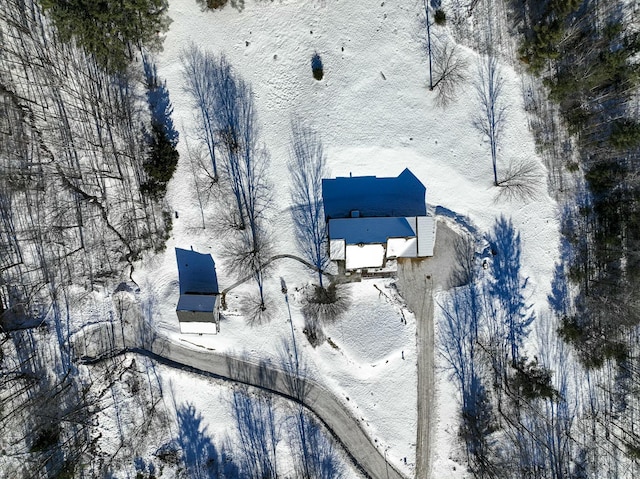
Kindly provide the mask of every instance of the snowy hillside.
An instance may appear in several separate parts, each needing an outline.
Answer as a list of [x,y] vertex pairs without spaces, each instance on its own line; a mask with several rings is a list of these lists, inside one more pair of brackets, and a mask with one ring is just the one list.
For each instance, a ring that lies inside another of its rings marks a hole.
[[640,6],[633,1],[405,0],[4,0],[0,12],[0,425],[0,478],[173,477],[180,479],[499,478],[554,479],[640,476],[640,366],[640,160]]
[[[269,178],[273,185],[272,231],[276,253],[298,254],[289,209],[290,121],[296,117],[319,132],[327,153],[332,176],[364,175],[395,176],[408,166],[426,185],[429,209],[439,206],[465,216],[481,231],[487,231],[500,214],[512,219],[522,238],[523,274],[529,278],[530,301],[544,310],[557,251],[558,229],[556,206],[541,182],[532,200],[502,201],[493,185],[489,142],[472,124],[479,110],[475,84],[480,56],[466,48],[461,50],[468,65],[468,80],[460,86],[458,99],[444,110],[435,105],[434,93],[427,88],[427,61],[421,45],[423,2],[393,2],[317,1],[246,2],[242,11],[228,6],[218,11],[203,11],[191,0],[171,0],[169,14],[173,20],[158,61],[160,76],[166,78],[181,136],[179,168],[168,189],[168,204],[178,214],[164,258],[149,259],[134,275],[143,293],[159,299],[153,320],[163,334],[230,354],[276,361],[282,341],[290,338],[287,309],[280,288],[280,276],[286,280],[290,293],[314,281],[314,274],[291,260],[278,260],[266,284],[268,303],[273,312],[270,323],[249,327],[242,313],[243,302],[255,287],[251,281],[229,292],[219,335],[208,337],[180,336],[174,309],[177,302],[177,274],[173,247],[193,248],[201,252],[211,252],[217,264],[221,289],[238,279],[221,261],[220,233],[215,227],[217,202],[204,200],[204,230],[187,145],[193,151],[197,147],[195,111],[185,86],[180,57],[191,42],[218,55],[224,53],[235,70],[253,87],[263,142],[271,155]],[[390,287],[393,281],[366,280],[348,287],[353,301],[347,314],[324,332],[336,346],[326,342],[314,350],[302,334],[304,323],[293,293],[291,313],[298,345],[312,375],[343,398],[390,461],[409,476],[413,473],[416,428],[415,361],[415,325],[401,298]],[[507,123],[500,147],[498,168],[518,159],[535,163],[541,178],[546,177],[527,126],[519,75],[503,64]],[[448,457],[456,439],[456,422],[449,389],[438,372],[436,445],[434,449],[434,477],[453,474]],[[316,82],[311,73],[311,57],[316,52],[322,57],[325,78]],[[449,29],[440,27],[440,34],[448,35]]]
[[[1,340],[0,413],[30,399],[0,422],[9,431],[0,444],[0,475],[151,477],[269,477],[469,477],[471,453],[462,432],[461,407],[476,413],[489,395],[482,384],[501,376],[507,354],[482,371],[475,369],[475,347],[512,354],[511,368],[521,373],[556,362],[566,354],[553,339],[548,302],[560,244],[559,208],[547,187],[547,170],[529,128],[532,91],[503,25],[495,30],[479,18],[493,8],[493,2],[432,1],[428,12],[447,12],[447,21],[431,19],[430,30],[441,73],[445,56],[455,72],[430,90],[424,0],[385,1],[343,0],[230,0],[223,8],[209,9],[199,0],[169,0],[162,51],[138,55],[142,42],[125,43],[122,76],[104,70],[105,45],[90,53],[76,35],[70,44],[59,41],[50,22],[68,20],[64,7],[41,16],[37,4],[11,0],[10,14],[0,16],[0,37],[9,31],[8,54],[0,53],[0,96],[11,115],[2,120],[0,159],[11,167],[1,185],[3,249],[0,307],[30,318]],[[371,277],[343,274],[331,263],[324,278],[338,284],[335,310],[314,322],[307,310],[319,275],[304,263],[291,211],[298,207],[291,199],[293,127],[315,132],[325,151],[327,175],[395,177],[407,168],[426,186],[427,212],[436,218],[439,230],[433,258],[391,261],[398,271]],[[256,114],[257,123],[247,122],[250,138],[236,139],[232,128],[212,130],[206,145],[188,59],[225,57],[245,110]],[[222,306],[217,334],[182,334],[175,311],[181,293],[175,248],[213,256]],[[220,161],[246,150],[258,160],[258,215],[236,213],[229,171],[218,175],[210,154],[215,151]],[[472,372],[457,374],[443,338],[453,327],[460,352]],[[175,173],[175,135],[159,145],[170,111],[165,91],[169,91],[180,156]],[[233,241],[250,237],[248,257],[258,257],[259,269],[248,272]],[[490,330],[511,306],[517,322],[508,335]],[[26,302],[10,288],[18,282],[33,295]],[[164,24],[159,11],[152,41],[157,44]],[[486,94],[491,94],[500,118],[491,119]],[[155,165],[157,151],[168,153],[169,164]],[[487,419],[483,438],[500,429]],[[473,393],[463,394],[469,377]]]

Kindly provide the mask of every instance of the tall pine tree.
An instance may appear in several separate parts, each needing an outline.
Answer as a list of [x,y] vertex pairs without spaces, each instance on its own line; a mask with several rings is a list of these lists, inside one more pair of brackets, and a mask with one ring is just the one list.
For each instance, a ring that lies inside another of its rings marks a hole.
[[161,34],[167,30],[171,20],[166,15],[168,5],[166,0],[72,0],[40,0],[41,5],[56,27],[63,41],[75,40],[88,53],[94,56],[98,63],[111,73],[123,72],[134,56],[135,51],[143,47],[150,50],[160,50],[162,41]]
[[165,193],[166,185],[173,175],[177,166],[179,155],[176,149],[179,136],[171,118],[173,110],[165,82],[160,82],[157,73],[157,67],[145,56],[143,60],[147,93],[147,99],[151,117],[151,130],[148,134],[149,148],[148,156],[143,166],[149,178],[142,186],[143,192],[157,199]]

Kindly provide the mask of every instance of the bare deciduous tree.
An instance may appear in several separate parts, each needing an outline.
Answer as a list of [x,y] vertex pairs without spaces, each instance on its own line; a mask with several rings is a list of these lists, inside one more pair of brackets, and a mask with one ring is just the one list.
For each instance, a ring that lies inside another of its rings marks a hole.
[[438,337],[438,350],[445,363],[451,378],[459,388],[461,401],[460,408],[461,419],[460,434],[465,442],[467,459],[477,478],[482,476],[491,466],[489,459],[492,447],[489,437],[493,428],[494,418],[489,394],[485,385],[486,367],[482,359],[481,338],[484,332],[486,320],[484,308],[486,291],[482,284],[479,267],[476,263],[476,239],[469,234],[463,234],[455,239],[455,266],[449,279],[451,288],[445,300],[439,304],[442,314]]
[[429,89],[436,92],[436,103],[443,108],[456,99],[458,85],[466,81],[466,72],[468,65],[466,61],[461,55],[457,45],[443,32],[438,33],[433,31],[433,25],[430,18],[429,9],[426,0],[424,4],[425,16],[421,18],[420,33],[420,41],[429,63]]
[[258,221],[253,228],[242,230],[231,236],[224,245],[223,255],[230,271],[236,272],[243,277],[253,277],[258,287],[258,298],[248,300],[244,309],[251,321],[259,323],[268,318],[265,314],[267,304],[264,294],[264,282],[269,272],[269,261],[272,255],[272,244],[271,239]]
[[278,477],[277,464],[277,446],[280,440],[280,430],[277,425],[275,400],[272,394],[262,392],[251,394],[247,386],[235,389],[233,393],[233,414],[239,436],[239,447],[242,457],[241,467],[251,479],[274,479]]
[[267,171],[270,157],[264,148],[256,146],[257,126],[254,119],[245,125],[243,133],[243,150],[236,166],[238,170],[242,210],[240,214],[245,228],[238,231],[237,250],[234,261],[239,271],[245,271],[252,274],[258,286],[260,300],[259,311],[264,311],[266,307],[264,295],[264,282],[267,272],[267,267],[272,251],[271,239],[266,227],[266,212],[271,200],[271,187],[267,179]]
[[512,160],[500,177],[497,186],[501,187],[498,194],[498,198],[502,199],[513,200],[515,199],[528,200],[535,198],[542,184],[542,175],[538,167],[534,161],[528,159]]
[[473,120],[473,125],[482,133],[488,137],[490,145],[494,179],[494,185],[498,186],[497,159],[499,143],[505,126],[507,106],[503,100],[504,79],[501,75],[501,71],[497,59],[493,54],[489,53],[485,58],[480,61],[478,68],[478,78],[476,84],[476,91],[480,110]]
[[193,45],[184,52],[183,68],[187,83],[186,91],[192,95],[198,109],[198,130],[209,152],[213,170],[209,175],[213,183],[217,182],[219,165],[223,185],[219,188],[225,194],[219,207],[226,226],[232,228],[233,234],[228,236],[228,227],[225,231],[226,241],[223,253],[230,268],[243,276],[252,275],[257,282],[259,291],[258,314],[266,310],[263,286],[271,251],[271,242],[266,226],[266,213],[271,202],[271,188],[268,178],[269,155],[265,147],[259,143],[259,130],[252,87],[235,73],[224,55],[218,58]]
[[448,37],[442,36],[433,41],[432,50],[434,51],[433,60],[433,72],[434,76],[433,87],[436,91],[436,102],[438,106],[445,107],[456,99],[459,85],[467,81],[467,72],[468,62],[461,55],[459,49],[455,42],[450,41]]
[[424,25],[426,34],[425,43],[426,48],[428,57],[429,65],[429,89],[433,91],[433,53],[431,39],[431,24],[429,16],[429,8],[426,0],[423,0],[424,8],[425,12]]
[[191,95],[198,112],[197,120],[199,136],[207,148],[211,162],[213,178],[215,182],[218,177],[215,146],[216,148],[215,101],[215,62],[211,55],[206,54],[194,44],[182,51],[181,58],[185,82],[184,91]]
[[326,166],[326,158],[321,141],[317,133],[311,129],[302,125],[297,121],[292,121],[291,158],[289,165],[292,182],[291,186],[292,214],[299,248],[305,259],[316,267],[320,287],[323,287],[323,272],[330,262],[327,250],[327,224],[324,217],[322,193],[322,179],[328,177],[328,170]]

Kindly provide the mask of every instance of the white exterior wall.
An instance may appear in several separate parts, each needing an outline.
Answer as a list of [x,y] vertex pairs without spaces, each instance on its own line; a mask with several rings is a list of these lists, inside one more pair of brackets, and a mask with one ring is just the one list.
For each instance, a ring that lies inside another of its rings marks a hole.
[[213,322],[180,322],[180,330],[182,334],[217,334],[217,324]]

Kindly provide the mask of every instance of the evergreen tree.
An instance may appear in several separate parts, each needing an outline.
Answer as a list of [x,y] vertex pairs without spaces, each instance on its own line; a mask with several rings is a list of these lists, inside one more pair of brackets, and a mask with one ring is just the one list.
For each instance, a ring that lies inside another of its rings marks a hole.
[[152,130],[150,136],[150,146],[148,158],[144,165],[145,170],[147,174],[157,181],[166,184],[172,177],[177,165],[179,155],[164,131],[164,126],[154,122],[152,125]]
[[98,63],[112,73],[124,71],[134,55],[134,50],[143,47],[152,50],[160,50],[162,39],[161,34],[167,30],[170,20],[166,15],[168,4],[167,0],[74,0],[39,0],[42,6],[55,25],[63,41],[69,41],[73,39],[90,54],[94,56]]
[[177,146],[179,135],[174,126],[171,116],[173,112],[173,108],[170,99],[168,90],[166,86],[166,81],[160,82],[157,73],[157,68],[155,64],[151,62],[146,55],[143,59],[147,92],[147,100],[151,115],[152,123],[162,126],[162,130],[168,141],[173,147]]
[[147,93],[147,99],[151,117],[151,131],[148,135],[149,147],[148,156],[143,166],[149,178],[141,187],[145,194],[157,199],[165,192],[167,182],[172,178],[180,155],[176,149],[179,135],[174,126],[171,117],[173,110],[165,82],[160,82],[157,73],[157,67],[145,56],[143,60]]

